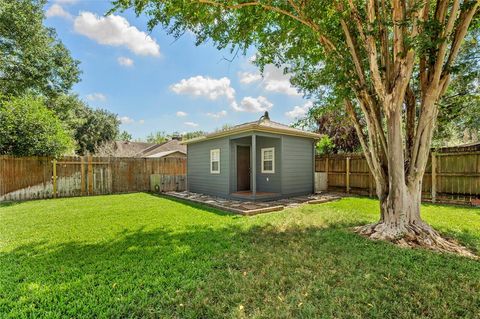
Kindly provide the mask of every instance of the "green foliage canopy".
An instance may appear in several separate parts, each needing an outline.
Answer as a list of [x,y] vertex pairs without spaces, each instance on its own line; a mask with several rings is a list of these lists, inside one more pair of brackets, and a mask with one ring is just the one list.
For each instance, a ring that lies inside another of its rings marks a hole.
[[476,138],[480,138],[480,33],[480,29],[473,29],[471,33],[466,39],[458,58],[458,60],[453,70],[452,81],[444,96],[440,101],[440,107],[438,125],[434,142],[435,146],[443,146],[457,142],[469,142]]
[[[115,139],[119,132],[119,122],[116,115],[105,110],[91,108],[77,96],[70,93],[72,86],[80,80],[79,62],[73,59],[69,52],[57,37],[54,30],[43,25],[45,0],[0,0],[0,94],[11,97],[6,105],[16,105],[15,110],[21,109],[31,116],[19,118],[20,123],[27,123],[31,128],[27,135],[15,133],[10,140],[3,140],[4,152],[17,155],[59,155],[67,149],[61,147],[66,141],[63,133],[68,134],[75,140],[75,150],[79,155],[94,151],[98,145]],[[9,131],[6,122],[0,122],[0,128],[4,133]],[[45,131],[44,127],[50,117],[52,131]],[[39,143],[32,147],[32,138],[39,135]],[[53,133],[47,142],[44,136],[45,132]],[[58,138],[58,148],[53,147],[55,138]],[[9,110],[9,114],[20,114],[5,108],[4,112]],[[9,145],[14,139],[17,143],[15,147]],[[63,132],[57,127],[60,120]],[[51,145],[43,150],[40,145]],[[44,103],[50,110],[44,111]]]
[[45,0],[0,0],[0,93],[18,96],[27,93],[31,93],[49,96],[68,92],[75,83],[79,81],[80,72],[78,66],[79,62],[73,59],[69,52],[57,37],[54,30],[43,25]]
[[78,144],[77,147],[77,153],[82,155],[88,152],[94,153],[97,147],[102,144],[113,140],[119,135],[119,126],[120,122],[117,115],[103,109],[84,108],[83,121],[81,125],[77,127],[75,132],[74,137]]
[[316,153],[321,155],[333,153],[336,145],[333,142],[331,138],[327,135],[323,135],[320,139],[316,144]]
[[168,140],[169,136],[165,131],[156,131],[158,132],[150,133],[146,138],[146,142],[151,143],[162,143]]
[[42,98],[28,96],[18,98],[14,97],[10,98],[1,98],[0,103],[0,154],[22,156],[59,156],[73,151],[74,143],[69,133],[64,127],[62,123],[54,113],[46,107]]
[[97,147],[105,143],[115,140],[119,134],[119,128],[120,122],[116,114],[103,109],[94,109],[90,107],[76,95],[67,95],[63,94],[53,98],[49,99],[48,104],[49,108],[56,114],[69,130],[76,142],[76,153],[82,155],[89,153],[94,153]]
[[117,139],[120,141],[131,141],[133,139],[132,135],[128,132],[124,130],[125,131],[123,131],[118,135]]

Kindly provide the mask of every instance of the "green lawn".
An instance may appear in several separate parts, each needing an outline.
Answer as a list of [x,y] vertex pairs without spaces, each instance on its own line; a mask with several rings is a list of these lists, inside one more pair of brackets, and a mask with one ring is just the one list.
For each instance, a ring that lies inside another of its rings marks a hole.
[[[370,241],[351,232],[350,227],[376,220],[378,215],[377,201],[355,197],[318,205],[306,205],[293,209],[251,217],[242,217],[142,193],[135,194],[34,201],[0,205],[0,317],[68,317],[73,318],[100,317],[211,318],[225,317],[286,318],[367,318],[419,318],[480,318],[480,262],[452,255],[399,248],[387,243]],[[446,235],[455,237],[475,251],[480,251],[480,210],[447,206],[424,205],[423,217]]]

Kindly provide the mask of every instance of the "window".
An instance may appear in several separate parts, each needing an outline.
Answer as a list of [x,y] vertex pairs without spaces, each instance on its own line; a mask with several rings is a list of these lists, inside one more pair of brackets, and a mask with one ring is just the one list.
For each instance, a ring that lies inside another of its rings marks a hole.
[[261,172],[264,173],[275,173],[275,162],[274,164],[275,158],[275,149],[273,148],[262,148],[261,151],[261,163],[262,161]]
[[214,149],[210,151],[210,172],[213,174],[219,174],[220,172],[220,149]]

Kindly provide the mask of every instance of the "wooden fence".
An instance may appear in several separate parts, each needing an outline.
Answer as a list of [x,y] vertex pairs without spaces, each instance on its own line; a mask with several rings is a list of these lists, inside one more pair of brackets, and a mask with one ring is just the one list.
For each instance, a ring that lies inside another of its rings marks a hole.
[[[463,152],[461,153],[432,153],[427,166],[422,185],[422,198],[427,201],[450,203],[469,203],[476,199],[480,199],[480,152]],[[316,156],[315,171],[326,173],[328,191],[339,191],[364,195],[375,196],[375,184],[365,159],[362,155],[342,155]]]
[[186,159],[178,158],[126,158],[104,157],[64,157],[60,158],[40,157],[22,157],[0,156],[0,200],[22,200],[59,197],[81,196],[146,191],[151,190],[150,179],[153,174],[159,177],[158,191],[184,190],[186,186]]

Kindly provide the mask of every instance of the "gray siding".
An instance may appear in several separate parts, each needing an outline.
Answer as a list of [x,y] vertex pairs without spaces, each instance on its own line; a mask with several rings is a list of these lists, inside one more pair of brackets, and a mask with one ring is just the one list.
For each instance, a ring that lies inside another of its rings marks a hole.
[[283,136],[282,143],[283,152],[282,153],[282,195],[287,195],[308,194],[314,192],[313,177],[314,179],[313,168],[313,139],[287,136]]
[[[187,163],[187,172],[188,176],[187,180],[188,186],[188,190],[192,192],[201,193],[219,196],[229,196],[230,153],[229,140],[227,136],[227,138],[216,139],[187,145],[187,154],[188,158]],[[210,149],[220,149],[220,174],[214,174],[210,173]]]
[[[277,193],[285,197],[296,195],[313,193],[314,189],[314,178],[313,139],[272,134],[263,134],[256,137],[256,156],[257,160],[256,167],[256,177],[257,191]],[[236,145],[251,145],[251,134],[243,135],[215,139],[188,145],[188,160],[187,164],[188,186],[189,191],[225,197],[230,197],[230,193],[236,192]],[[261,148],[275,147],[275,174],[261,173]],[[220,174],[210,174],[210,150],[220,148]]]
[[[274,138],[259,136],[257,136],[256,141],[257,147],[256,154],[257,162],[256,166],[257,186],[257,192],[265,192],[282,193],[282,171],[281,148],[281,138]],[[275,162],[275,173],[261,173],[261,148],[269,148],[274,146],[275,152],[274,160]]]

